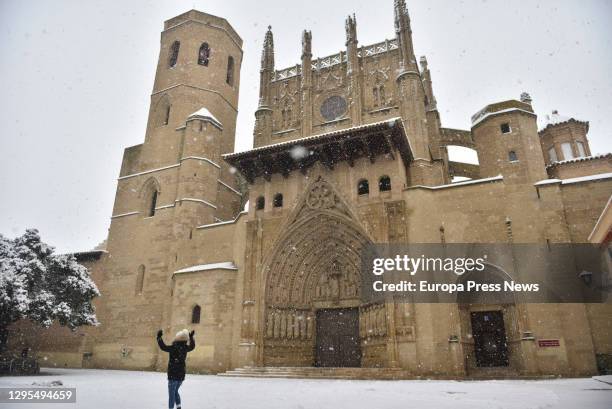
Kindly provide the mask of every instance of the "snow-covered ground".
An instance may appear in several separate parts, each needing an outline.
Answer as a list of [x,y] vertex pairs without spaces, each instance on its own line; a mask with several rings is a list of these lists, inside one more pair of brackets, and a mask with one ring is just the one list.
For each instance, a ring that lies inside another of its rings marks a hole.
[[[544,380],[454,381],[421,380],[417,381],[370,381],[267,379],[232,378],[189,374],[181,389],[184,409],[329,409],[405,409],[409,408],[430,409],[452,408],[456,409],[551,408],[612,409],[612,376],[592,378]],[[65,387],[77,387],[77,404],[1,404],[2,408],[24,409],[28,408],[39,409],[49,406],[53,409],[75,409],[79,408],[104,409],[162,409],[167,407],[167,391],[165,374],[152,372],[98,370],[43,369],[40,376],[24,377],[0,377],[0,387],[23,386],[61,380]]]

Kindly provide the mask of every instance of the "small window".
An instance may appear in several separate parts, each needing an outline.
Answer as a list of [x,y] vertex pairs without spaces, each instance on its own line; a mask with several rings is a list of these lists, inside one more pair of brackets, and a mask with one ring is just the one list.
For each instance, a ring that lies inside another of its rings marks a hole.
[[574,157],[574,155],[570,143],[563,143],[561,145],[563,156],[563,160],[567,160],[575,158]]
[[501,133],[504,134],[509,133],[511,132],[511,128],[509,124],[510,123],[503,123],[500,125]]
[[201,313],[201,308],[199,305],[195,305],[192,310],[192,314],[191,323],[194,324],[198,324],[200,323]]
[[548,150],[548,154],[550,163],[557,162],[558,160],[555,148],[553,147],[552,147]]
[[210,49],[208,43],[204,42],[201,46],[198,53],[198,64],[204,66],[208,66],[210,54]]
[[165,109],[164,116],[163,125],[168,125],[170,117],[171,107],[169,104]]
[[147,213],[147,217],[151,217],[155,215],[156,205],[158,197],[158,191],[154,190],[151,194],[149,205],[149,208]]
[[281,193],[277,193],[274,197],[273,202],[273,207],[278,208],[282,207],[283,205],[283,196]]
[[385,175],[386,176],[382,176],[379,180],[379,191],[383,192],[384,191],[390,191],[391,189],[391,182],[390,177]]
[[515,151],[511,151],[508,153],[508,157],[510,162],[514,162],[518,161],[518,159],[517,155]]
[[231,55],[230,57],[229,55],[227,65],[227,69],[226,82],[231,86],[235,85],[234,84],[234,59]]
[[365,195],[369,194],[369,183],[367,179],[361,179],[358,183],[358,195]]
[[587,156],[586,153],[584,145],[584,143],[579,141],[576,141],[577,150],[579,155],[579,157],[583,157]]
[[170,49],[170,53],[168,63],[169,67],[174,67],[177,63],[180,46],[180,41],[176,41],[171,45]]
[[145,266],[141,264],[138,268],[136,284],[135,290],[135,294],[138,295],[142,294],[144,284]]
[[263,210],[265,207],[265,198],[262,196],[261,196],[257,198],[256,203],[256,210]]

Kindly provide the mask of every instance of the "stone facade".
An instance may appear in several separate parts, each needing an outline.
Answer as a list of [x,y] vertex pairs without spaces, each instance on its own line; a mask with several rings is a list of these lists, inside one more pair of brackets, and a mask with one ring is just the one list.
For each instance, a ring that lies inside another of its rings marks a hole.
[[[612,355],[611,305],[559,304],[361,304],[359,250],[370,243],[585,243],[612,193],[612,167],[609,158],[589,171],[596,177],[550,181],[546,166],[563,159],[560,145],[568,135],[583,142],[590,156],[584,123],[573,120],[538,131],[529,96],[489,105],[474,115],[471,130],[442,128],[427,60],[414,56],[410,20],[403,0],[395,0],[395,37],[367,47],[358,45],[355,16],[346,20],[346,49],[329,57],[313,58],[310,31],[303,33],[301,62],[291,68],[275,69],[273,31],[266,32],[261,63],[260,100],[256,115],[253,151],[233,153],[243,42],[226,20],[193,10],[165,22],[145,142],[125,150],[106,249],[87,263],[103,295],[96,302],[100,327],[79,329],[74,335],[53,327],[38,349],[52,365],[163,370],[165,354],[159,352],[153,336],[158,328],[170,335],[184,327],[195,328],[198,347],[188,361],[189,371],[216,373],[243,366],[313,366],[318,312],[337,308],[357,309],[361,367],[399,367],[415,375],[472,376],[482,372],[475,358],[470,313],[501,312],[508,348],[508,365],[496,369],[501,376],[558,374],[572,376],[596,373],[596,356]],[[477,150],[480,166],[449,162],[447,149],[452,144]],[[558,339],[557,348],[539,348],[538,339]],[[472,181],[452,184],[452,176],[469,176]],[[547,149],[559,145],[556,160],[551,160]],[[241,187],[239,175],[247,181],[248,192]]]

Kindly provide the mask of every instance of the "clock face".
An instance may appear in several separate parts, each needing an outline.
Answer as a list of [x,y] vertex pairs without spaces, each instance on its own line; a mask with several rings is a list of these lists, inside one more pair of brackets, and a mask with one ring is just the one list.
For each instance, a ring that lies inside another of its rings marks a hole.
[[331,121],[339,118],[346,112],[347,108],[347,102],[343,97],[335,95],[328,98],[322,103],[320,108],[320,112],[323,118],[327,121]]

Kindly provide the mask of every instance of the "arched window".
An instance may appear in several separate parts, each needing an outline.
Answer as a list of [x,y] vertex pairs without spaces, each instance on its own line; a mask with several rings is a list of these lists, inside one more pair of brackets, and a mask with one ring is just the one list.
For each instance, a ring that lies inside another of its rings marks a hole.
[[227,65],[227,69],[226,82],[231,86],[235,85],[234,84],[234,58],[231,56],[228,57]]
[[273,201],[273,207],[278,208],[283,206],[283,195],[280,193],[278,193],[274,196]]
[[170,48],[170,51],[168,63],[169,67],[173,67],[176,65],[178,57],[180,46],[180,42],[178,41],[174,41]]
[[508,156],[510,162],[514,162],[519,160],[518,159],[517,155],[515,151],[509,151]]
[[261,196],[257,198],[256,203],[256,210],[263,210],[265,207],[265,198],[262,196]]
[[361,179],[358,183],[358,195],[365,195],[369,194],[369,183],[367,179]]
[[391,189],[391,181],[389,176],[385,175],[379,178],[379,191],[383,192],[384,191],[390,191]]
[[171,105],[167,105],[165,108],[164,114],[164,118],[162,124],[164,125],[168,125],[170,117]]
[[191,321],[192,324],[200,324],[201,308],[199,305],[195,305],[192,310],[192,314]]
[[210,55],[210,49],[208,43],[204,42],[201,46],[199,50],[198,57],[198,64],[204,66],[208,66]]
[[151,191],[149,198],[149,205],[147,213],[147,217],[151,217],[155,215],[156,206],[158,197],[158,193],[157,189],[155,189]]
[[137,275],[135,291],[135,294],[138,295],[142,294],[144,284],[145,266],[141,264],[138,268]]

